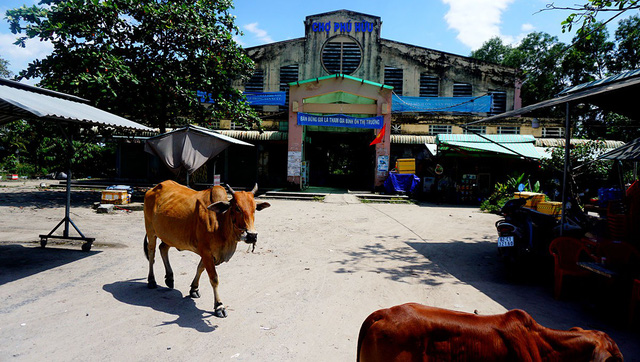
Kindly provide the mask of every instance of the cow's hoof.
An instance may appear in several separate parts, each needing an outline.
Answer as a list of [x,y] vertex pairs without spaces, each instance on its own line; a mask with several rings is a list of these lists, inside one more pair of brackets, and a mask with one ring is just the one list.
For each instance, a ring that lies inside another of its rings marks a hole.
[[200,298],[200,296],[199,289],[193,289],[191,290],[190,291],[190,297],[193,298]]
[[174,287],[174,282],[173,278],[169,279],[170,278],[165,278],[165,281],[168,288],[173,289]]
[[226,318],[228,315],[225,308],[223,306],[218,306],[214,312],[214,315],[219,318]]
[[148,281],[147,287],[150,289],[156,289],[157,287],[157,283],[154,281]]

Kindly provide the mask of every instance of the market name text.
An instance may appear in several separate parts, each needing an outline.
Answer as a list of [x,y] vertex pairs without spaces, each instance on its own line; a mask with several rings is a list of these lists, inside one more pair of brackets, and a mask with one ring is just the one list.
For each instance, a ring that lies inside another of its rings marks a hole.
[[312,32],[324,32],[329,33],[333,28],[333,32],[343,32],[350,33],[353,29],[356,33],[361,32],[372,32],[374,28],[374,23],[364,21],[362,22],[350,22],[333,22],[316,22],[312,23]]

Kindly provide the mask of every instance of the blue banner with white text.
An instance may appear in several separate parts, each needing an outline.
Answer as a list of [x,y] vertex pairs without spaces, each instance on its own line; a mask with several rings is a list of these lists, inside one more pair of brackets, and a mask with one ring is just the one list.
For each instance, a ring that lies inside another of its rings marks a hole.
[[392,113],[407,112],[451,112],[474,113],[485,113],[491,111],[492,101],[492,95],[487,95],[476,97],[414,97],[398,96],[394,94],[392,101]]
[[297,124],[300,125],[325,126],[339,127],[356,128],[381,129],[384,123],[384,117],[382,116],[369,117],[365,118],[353,117],[341,114],[329,115],[315,115],[299,112],[297,115]]

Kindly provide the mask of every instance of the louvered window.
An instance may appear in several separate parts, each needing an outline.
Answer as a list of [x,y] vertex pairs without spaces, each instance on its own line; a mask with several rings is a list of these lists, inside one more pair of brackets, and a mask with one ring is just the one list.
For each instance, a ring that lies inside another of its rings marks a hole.
[[429,126],[429,135],[446,134],[451,134],[452,132],[452,126],[450,125],[433,125]]
[[468,126],[464,131],[465,134],[486,134],[486,126]]
[[292,65],[284,66],[280,68],[280,91],[286,92],[286,97],[285,106],[280,106],[280,111],[287,111],[289,102],[289,85],[287,84],[298,81],[298,67],[297,63]]
[[403,95],[403,69],[385,66],[384,75],[384,84],[394,87],[393,91],[396,95],[401,96]]
[[249,80],[245,85],[245,91],[248,92],[263,92],[264,84],[264,71],[262,70],[256,70],[253,74],[252,76]]
[[472,95],[472,85],[467,83],[454,83],[453,90],[453,96],[456,97],[471,97]]
[[490,114],[493,115],[502,113],[506,112],[506,92],[502,91],[489,91],[489,94],[491,94],[493,99],[492,100],[492,104]]
[[322,52],[322,63],[326,71],[330,74],[345,74],[349,75],[355,72],[360,66],[362,58],[362,52],[360,47],[353,38],[345,36],[337,36],[327,41],[324,46]]
[[420,82],[419,97],[439,97],[439,78],[435,76],[429,75],[425,73],[420,74]]

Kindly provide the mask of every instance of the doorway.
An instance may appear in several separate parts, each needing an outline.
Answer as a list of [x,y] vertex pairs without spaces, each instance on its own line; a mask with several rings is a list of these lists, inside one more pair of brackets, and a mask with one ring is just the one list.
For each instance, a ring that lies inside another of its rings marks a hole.
[[375,136],[371,130],[362,131],[358,130],[354,132],[306,131],[305,155],[310,164],[309,169],[309,186],[338,188],[354,190],[369,190],[373,188],[374,172],[375,147],[368,145]]

